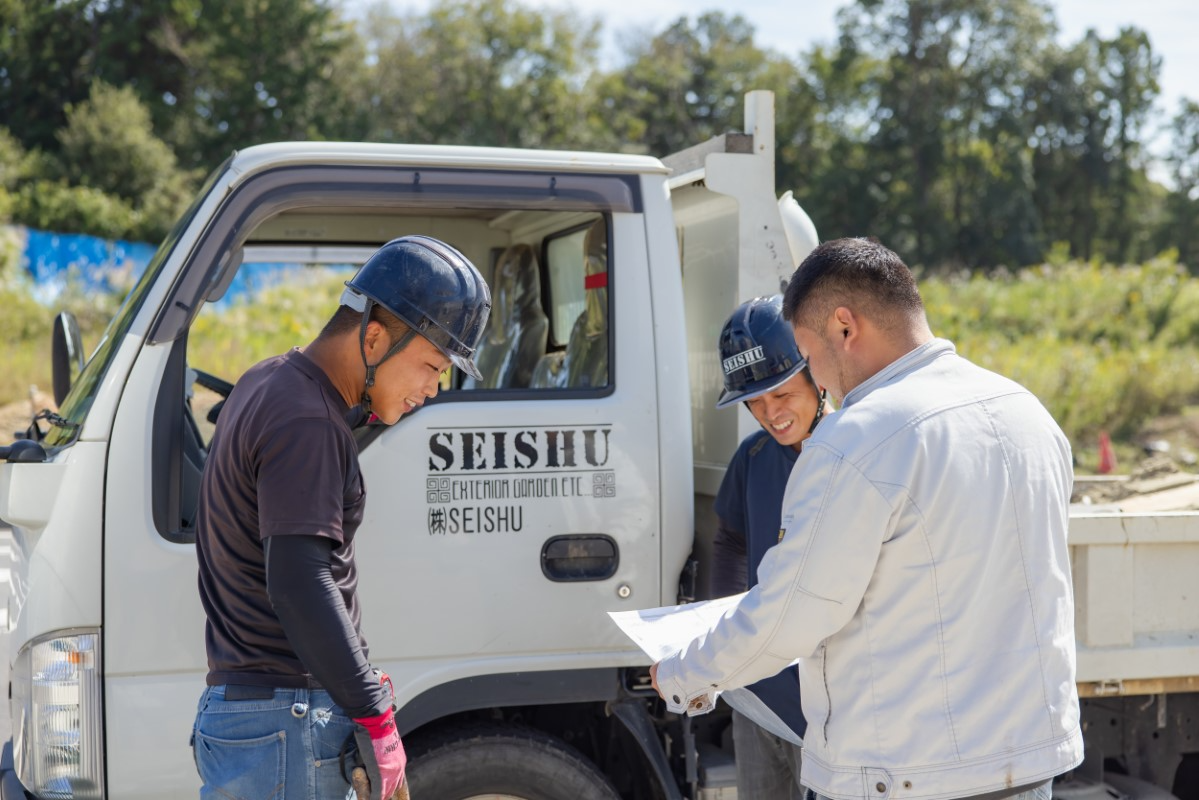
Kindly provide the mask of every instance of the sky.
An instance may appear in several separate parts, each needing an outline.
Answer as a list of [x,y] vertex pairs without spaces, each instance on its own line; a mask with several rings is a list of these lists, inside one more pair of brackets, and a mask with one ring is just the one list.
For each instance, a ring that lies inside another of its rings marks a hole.
[[[605,51],[614,62],[619,55],[622,36],[635,29],[658,32],[680,17],[715,10],[744,15],[755,28],[755,42],[793,58],[816,42],[833,43],[837,35],[836,12],[849,0],[602,0],[520,0],[522,5],[560,9],[569,8],[601,19],[607,40]],[[1163,58],[1158,105],[1162,111],[1161,126],[1176,112],[1182,96],[1199,102],[1199,0],[1051,0],[1060,31],[1059,39],[1064,45],[1078,41],[1090,27],[1096,29],[1101,36],[1112,37],[1122,26],[1135,25],[1147,32],[1155,52]],[[397,10],[423,11],[430,6],[429,0],[381,0]],[[341,0],[351,15],[379,0]],[[1166,136],[1159,133],[1151,149],[1159,151],[1166,145]]]

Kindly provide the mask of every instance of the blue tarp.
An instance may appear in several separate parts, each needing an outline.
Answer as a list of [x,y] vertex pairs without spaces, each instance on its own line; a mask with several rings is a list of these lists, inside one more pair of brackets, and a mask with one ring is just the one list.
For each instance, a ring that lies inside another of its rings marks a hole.
[[39,299],[49,302],[54,300],[62,290],[70,277],[81,281],[87,290],[112,291],[118,287],[128,288],[144,270],[156,250],[155,245],[120,240],[112,241],[80,234],[62,234],[26,228],[22,263],[34,281]]
[[[80,281],[86,292],[128,291],[143,273],[157,248],[151,244],[119,240],[115,241],[79,234],[66,234],[19,228],[18,233],[23,234],[24,244],[21,263],[33,280],[38,301],[53,304],[69,281]],[[225,306],[239,298],[251,296],[264,289],[289,279],[298,270],[304,269],[309,276],[314,274],[312,269],[293,263],[247,263],[241,266],[218,306]],[[354,265],[330,266],[323,269],[337,271],[352,270]]]

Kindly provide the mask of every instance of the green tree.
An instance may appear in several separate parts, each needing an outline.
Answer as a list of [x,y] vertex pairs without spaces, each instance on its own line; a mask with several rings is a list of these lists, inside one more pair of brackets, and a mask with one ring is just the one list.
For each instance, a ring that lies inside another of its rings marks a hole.
[[19,181],[28,177],[30,160],[25,149],[7,128],[0,127],[0,190],[12,190]]
[[87,92],[87,82],[84,78],[89,65],[87,56],[91,40],[91,28],[85,11],[90,4],[81,0],[57,2],[33,2],[29,0],[0,0],[0,107],[0,119],[17,135],[25,146],[48,146],[54,144],[54,134],[64,121],[62,103],[83,99]]
[[363,55],[351,26],[341,20],[329,0],[124,0],[0,0],[0,115],[26,146],[56,152],[56,133],[66,122],[65,107],[86,100],[94,79],[133,90],[148,110],[156,133],[171,145],[185,165],[211,169],[233,149],[271,140],[363,134],[365,118],[356,93],[367,78]]
[[269,141],[326,138],[325,130],[342,131],[361,115],[346,107],[344,85],[363,76],[343,73],[355,66],[342,57],[355,43],[353,28],[339,17],[327,0],[226,0],[220,3],[205,3],[190,24],[187,38],[182,37],[173,45],[187,69],[181,92],[170,100],[177,106],[176,125],[163,133],[185,165],[211,169],[235,149]]
[[788,91],[799,86],[796,66],[786,58],[756,45],[753,26],[742,16],[708,11],[694,20],[680,17],[659,35],[630,44],[626,55],[627,65],[598,80],[599,107],[622,141],[641,144],[652,155],[663,156],[742,126],[743,94],[752,89],[775,90],[780,128],[803,118],[803,104],[812,98],[798,98],[793,107],[787,103]]
[[1026,151],[1027,131],[1023,116],[1025,75],[1037,68],[1039,57],[1053,36],[1052,14],[1040,0],[1017,0],[998,4],[982,0],[859,0],[839,13],[842,49],[861,50],[878,63],[866,90],[868,157],[864,165],[880,207],[872,223],[877,233],[918,264],[983,266],[1001,263],[1021,263],[1037,253],[1038,230],[1031,198],[1030,165]]
[[1125,26],[1113,39],[1100,42],[1100,77],[1104,90],[1105,109],[1113,127],[1106,147],[1114,158],[1114,181],[1108,230],[1109,242],[1108,257],[1121,262],[1150,255],[1142,248],[1134,254],[1133,246],[1144,243],[1145,226],[1136,211],[1146,206],[1144,173],[1145,155],[1141,142],[1151,117],[1153,104],[1159,93],[1158,77],[1162,59],[1154,53],[1148,36],[1143,30]]
[[879,62],[849,44],[849,46],[815,47],[800,56],[794,81],[782,96],[776,95],[776,167],[780,189],[792,189],[824,239],[875,233],[873,222],[881,212],[882,198],[870,174],[869,131],[872,125],[874,104],[868,88],[880,66]]
[[158,130],[166,130],[175,111],[174,100],[185,92],[186,56],[183,46],[202,10],[201,0],[0,0],[0,51],[6,55],[0,63],[0,115],[28,146],[54,151],[56,134],[65,122],[65,105],[85,101],[94,79],[132,88],[151,112]]
[[1192,273],[1199,272],[1199,103],[1184,98],[1170,124],[1171,144],[1166,160],[1174,186],[1167,201],[1167,220],[1158,247],[1174,247],[1178,249],[1180,261],[1189,267]]
[[371,10],[365,26],[367,50],[374,62],[371,138],[399,142],[530,147],[597,147],[603,138],[594,134],[586,80],[595,67],[599,27],[596,21],[570,12],[533,10],[508,0],[441,0],[424,15],[396,16],[380,5]]
[[185,206],[194,186],[193,176],[179,169],[173,150],[154,135],[149,113],[131,88],[116,88],[96,81],[86,102],[66,106],[66,124],[58,134],[62,174],[72,185],[88,187],[121,199],[138,212],[137,223],[127,234],[147,238],[160,238]]
[[1141,31],[1128,27],[1108,41],[1091,30],[1073,47],[1048,53],[1045,70],[1033,80],[1033,167],[1038,211],[1053,239],[1069,241],[1073,255],[1087,260],[1096,256],[1120,261],[1148,255],[1148,219],[1154,200],[1145,175],[1146,157],[1140,142],[1152,117],[1152,106],[1158,92],[1157,78],[1161,59],[1153,54],[1148,37]]

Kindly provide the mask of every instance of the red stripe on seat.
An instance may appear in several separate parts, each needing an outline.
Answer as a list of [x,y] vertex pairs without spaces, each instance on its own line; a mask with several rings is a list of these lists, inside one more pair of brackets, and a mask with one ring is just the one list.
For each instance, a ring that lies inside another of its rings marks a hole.
[[608,272],[603,272],[585,276],[584,286],[586,290],[603,288],[607,288],[608,284]]

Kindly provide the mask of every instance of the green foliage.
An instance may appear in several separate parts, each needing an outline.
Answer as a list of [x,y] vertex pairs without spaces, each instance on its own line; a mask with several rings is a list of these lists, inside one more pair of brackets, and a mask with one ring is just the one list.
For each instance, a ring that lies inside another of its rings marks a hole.
[[1019,381],[1037,394],[1074,442],[1090,442],[1100,429],[1126,438],[1153,416],[1178,412],[1199,400],[1199,280],[1190,277],[1171,252],[1142,265],[1121,267],[1076,262],[1038,267],[1003,276],[970,275],[921,281],[921,287],[933,332],[957,342],[959,352],[979,364]]
[[62,181],[37,180],[21,185],[15,196],[12,215],[15,222],[34,228],[59,232],[83,232],[107,238],[127,238],[139,228],[139,217],[133,207],[125,201],[89,187],[69,185]]
[[1159,245],[1178,247],[1181,260],[1195,270],[1199,270],[1199,104],[1191,100],[1183,100],[1170,125],[1172,142],[1166,161],[1175,185],[1167,200],[1166,218],[1159,235]]
[[67,178],[74,184],[85,185],[134,202],[155,189],[161,175],[176,172],[176,160],[169,147],[154,136],[148,111],[129,87],[117,88],[98,81],[93,84],[87,101],[65,105],[66,123],[58,133],[63,170]]
[[360,139],[364,132],[346,123],[364,119],[365,108],[352,105],[370,85],[363,62],[349,63],[344,57],[347,51],[361,54],[352,29],[335,15],[329,0],[225,0],[219,3],[195,3],[175,44],[175,52],[188,67],[177,90],[170,95],[172,125],[160,127],[185,165],[211,170],[234,150],[269,141],[320,139],[336,133]]
[[[116,281],[117,288],[112,292],[89,291],[77,275],[70,276],[63,292],[56,300],[54,310],[36,300],[31,278],[19,268],[20,243],[15,228],[0,226],[0,307],[5,310],[0,316],[0,345],[6,354],[4,371],[0,371],[0,406],[27,397],[30,387],[35,385],[47,392],[52,384],[50,361],[50,341],[53,319],[58,310],[69,310],[79,318],[85,352],[90,352],[123,298],[127,287]],[[5,437],[12,431],[0,431]]]
[[7,289],[14,285],[19,275],[21,253],[23,244],[16,228],[2,223],[7,219],[4,207],[12,199],[4,190],[0,188],[0,289]]
[[[125,238],[160,239],[186,205],[193,188],[192,177],[181,171],[171,148],[154,135],[149,112],[130,88],[115,88],[98,81],[93,84],[87,101],[66,106],[66,124],[58,135],[63,171],[72,184],[91,188],[125,201],[136,211],[129,228],[115,235]],[[107,235],[92,226],[66,229]]]
[[188,359],[191,366],[234,381],[248,368],[259,361],[309,342],[318,334],[335,310],[347,276],[324,276],[314,282],[300,280],[265,289],[252,302],[240,297],[224,309],[206,305],[199,315],[190,333]]
[[55,133],[64,120],[63,105],[86,97],[87,83],[83,77],[90,65],[84,56],[89,48],[91,21],[86,9],[93,4],[82,0],[64,0],[60,2],[35,2],[31,0],[0,0],[0,53],[5,54],[0,64],[0,120],[19,136],[24,145],[34,147],[53,145]]
[[587,81],[595,66],[598,47],[598,22],[574,13],[533,9],[505,0],[438,0],[425,16],[394,17],[384,8],[376,8],[364,28],[368,50],[377,60],[373,70],[374,92],[371,138],[401,142],[522,147],[580,147],[613,145],[601,121],[592,111]]
[[[0,190],[11,190],[19,181],[28,177],[31,160],[20,143],[10,132],[7,128],[0,127]],[[2,220],[4,214],[0,214]]]
[[605,69],[598,65],[601,29],[597,18],[517,0],[437,0],[424,11],[394,12],[394,3],[377,2],[358,31],[341,16],[338,0],[0,0],[0,116],[16,139],[0,136],[0,187],[19,195],[18,184],[63,178],[122,198],[138,215],[126,235],[155,240],[166,229],[194,182],[189,170],[210,171],[234,149],[272,140],[343,138],[423,143],[616,150],[663,155],[741,126],[742,94],[759,87],[776,92],[776,163],[780,189],[794,189],[825,238],[873,234],[928,271],[1009,267],[1044,261],[1051,243],[1066,242],[1071,259],[1137,262],[1176,246],[1184,263],[1199,269],[1199,200],[1194,177],[1199,110],[1184,104],[1172,125],[1169,190],[1152,183],[1142,141],[1154,132],[1160,61],[1145,33],[1133,27],[1060,44],[1047,0],[844,0],[838,40],[792,56],[759,47],[753,28],[743,17],[710,10],[678,19],[662,29],[630,32],[622,59]]
[[681,17],[660,34],[629,46],[629,64],[597,82],[600,107],[620,138],[639,142],[653,155],[664,156],[730,130],[742,129],[743,93],[753,89],[773,89],[781,102],[797,79],[796,67],[784,57],[766,51],[755,45],[753,28],[741,15],[728,16],[720,12],[705,12],[693,20]]

